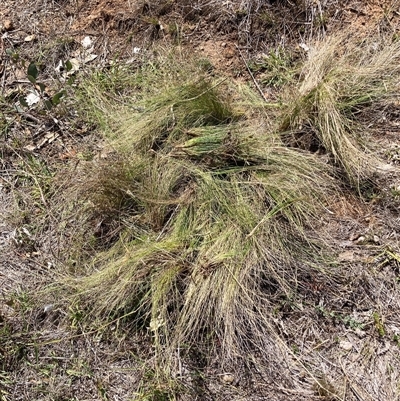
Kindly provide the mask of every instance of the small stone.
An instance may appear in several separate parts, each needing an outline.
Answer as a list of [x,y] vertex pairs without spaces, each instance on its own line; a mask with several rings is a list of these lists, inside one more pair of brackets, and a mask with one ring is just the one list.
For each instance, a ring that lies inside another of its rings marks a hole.
[[30,42],[35,40],[36,38],[36,36],[34,35],[30,35],[24,38],[25,43],[26,42]]
[[222,383],[229,385],[233,383],[234,379],[234,376],[231,374],[225,374],[221,376],[221,379]]
[[366,239],[365,236],[361,236],[359,237],[355,240],[355,244],[360,245],[366,244],[365,243]]
[[88,36],[87,36],[82,39],[81,43],[84,49],[89,49],[92,45],[93,42],[92,41],[90,37]]
[[12,21],[10,20],[5,20],[3,26],[3,30],[6,31],[10,31],[14,29],[14,25]]
[[338,256],[339,261],[354,261],[355,257],[354,252],[352,251],[347,251],[340,253]]
[[300,43],[299,46],[301,48],[306,52],[309,52],[310,50],[309,46],[304,43]]
[[357,328],[354,330],[357,336],[361,338],[365,337],[366,334],[367,333],[359,328]]
[[353,344],[351,342],[347,341],[340,341],[339,345],[340,347],[341,348],[347,351],[348,351],[352,350],[353,346]]
[[353,241],[357,239],[360,235],[357,233],[353,233],[355,232],[351,233],[350,238],[349,236],[349,241]]

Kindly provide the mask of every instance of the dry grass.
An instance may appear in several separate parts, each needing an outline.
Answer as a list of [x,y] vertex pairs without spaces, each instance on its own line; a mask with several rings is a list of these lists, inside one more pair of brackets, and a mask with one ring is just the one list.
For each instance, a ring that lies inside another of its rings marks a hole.
[[[1,231],[0,249],[10,235],[16,244],[0,257],[3,266],[1,282],[16,292],[1,291],[5,301],[0,309],[0,348],[4,357],[0,363],[0,399],[91,399],[132,398],[146,400],[189,399],[359,400],[399,398],[399,372],[394,368],[399,358],[399,245],[397,214],[388,214],[377,197],[372,204],[358,202],[358,194],[340,193],[344,178],[360,189],[379,163],[370,153],[365,115],[392,98],[398,75],[396,42],[355,43],[353,39],[332,38],[316,43],[298,76],[278,66],[264,82],[282,102],[267,105],[257,92],[208,71],[209,63],[189,62],[186,54],[144,51],[134,57],[140,68],[111,62],[82,82],[82,69],[77,75],[78,107],[73,93],[67,107],[74,119],[73,126],[59,122],[60,140],[32,152],[22,150],[39,128],[4,103],[0,104],[6,118],[0,130],[7,144],[2,151],[3,176],[0,195],[17,214],[12,224],[16,233]],[[315,18],[320,18],[322,32],[325,18],[320,2],[286,0],[275,4],[259,1],[191,2],[148,2],[145,22],[157,30],[158,18],[163,22],[177,11],[177,42],[190,30],[203,39],[200,21],[216,31],[238,32],[238,44],[268,52],[286,15],[285,37],[290,37],[296,24],[306,25],[299,35],[306,38]],[[75,108],[102,133],[105,148],[86,152],[85,130],[75,129]],[[68,57],[73,40],[44,59]],[[113,29],[114,16],[100,17],[107,37]],[[334,262],[326,256],[335,245],[340,257]],[[46,73],[54,74],[53,65],[46,61]],[[158,38],[167,39],[170,26]],[[344,199],[352,198],[352,212]],[[34,55],[34,43],[25,43]],[[272,31],[273,39],[262,42]],[[24,292],[33,289],[34,298]],[[38,290],[48,285],[46,294]]]
[[[260,101],[247,90],[209,76],[182,58],[161,58],[156,68],[152,64],[143,67],[132,82],[140,82],[142,90],[135,103],[111,109],[110,129],[105,129],[107,140],[124,161],[96,171],[101,165],[95,165],[89,181],[92,202],[97,212],[104,213],[128,205],[124,232],[115,244],[95,258],[90,275],[78,278],[75,284],[81,300],[95,316],[130,316],[139,328],[151,328],[158,351],[169,363],[177,346],[189,347],[204,344],[226,360],[263,348],[273,334],[271,315],[278,299],[290,299],[311,271],[329,277],[322,250],[323,244],[308,233],[317,217],[324,213],[326,198],[338,188],[330,174],[331,167],[312,154],[285,147],[270,121],[276,111],[260,105]],[[87,84],[93,107],[93,117],[106,110],[107,95],[93,98],[93,88],[99,86]],[[100,122],[107,121],[107,115],[102,114]]]
[[[367,78],[352,78],[358,85],[344,88],[325,58],[314,56],[315,69],[306,60],[295,101],[268,104],[246,85],[237,84],[209,73],[203,63],[189,62],[186,54],[160,52],[136,69],[116,64],[108,70],[94,72],[80,87],[81,114],[101,130],[104,140],[104,151],[90,160],[80,160],[68,174],[64,172],[51,182],[45,209],[62,220],[56,230],[64,237],[59,242],[68,251],[59,257],[69,267],[60,274],[71,295],[67,301],[73,328],[84,327],[84,320],[101,327],[123,320],[154,343],[155,359],[148,362],[158,375],[175,378],[177,358],[189,360],[192,350],[199,349],[208,356],[217,356],[222,367],[243,362],[267,375],[284,380],[292,369],[303,369],[314,385],[314,395],[340,398],[343,391],[332,378],[303,356],[298,356],[297,343],[306,327],[318,332],[323,343],[325,333],[320,327],[313,296],[321,285],[329,299],[340,299],[359,285],[345,280],[352,275],[329,260],[330,248],[321,226],[328,212],[325,207],[340,188],[340,168],[355,182],[369,176],[373,169],[369,155],[358,141],[358,112],[382,97],[382,86],[369,86]],[[299,124],[314,132],[325,152],[332,155],[331,161],[307,150],[287,146],[287,139]],[[364,65],[354,51],[350,56],[346,50],[336,57]],[[304,307],[308,315],[286,321],[282,317],[300,314]],[[330,38],[326,44],[331,57],[337,56]],[[294,93],[291,79],[281,90]],[[295,381],[290,375],[284,386],[291,387]],[[315,52],[329,53],[322,44]],[[317,305],[323,312],[330,307]],[[279,367],[267,360],[267,354]],[[311,74],[321,72],[316,78]]]
[[312,46],[301,72],[299,87],[287,96],[289,106],[282,123],[281,130],[291,132],[298,138],[311,132],[311,139],[317,139],[318,145],[332,156],[334,162],[341,167],[351,182],[356,185],[372,176],[378,166],[379,162],[372,152],[367,150],[368,144],[367,128],[358,117],[361,111],[368,107],[372,107],[382,101],[388,101],[397,95],[400,69],[400,42],[386,39],[379,41],[368,40],[362,43],[350,38],[345,33],[324,39]]

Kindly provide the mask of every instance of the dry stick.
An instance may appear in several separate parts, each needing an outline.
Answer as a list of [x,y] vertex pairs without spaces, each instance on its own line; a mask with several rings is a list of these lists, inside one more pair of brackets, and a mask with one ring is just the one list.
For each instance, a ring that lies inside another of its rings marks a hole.
[[2,81],[2,94],[4,94],[5,89],[5,85],[7,69],[7,62],[8,64],[7,59],[4,64],[4,67]]
[[258,91],[262,97],[265,102],[269,102],[268,101],[265,96],[256,80],[247,63],[239,47],[236,44],[236,47],[246,67],[248,72],[252,79]]

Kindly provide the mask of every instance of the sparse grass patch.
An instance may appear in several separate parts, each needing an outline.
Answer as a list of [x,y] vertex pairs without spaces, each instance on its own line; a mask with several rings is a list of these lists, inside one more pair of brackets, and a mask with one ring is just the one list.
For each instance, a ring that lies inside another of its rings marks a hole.
[[178,381],[167,377],[161,372],[156,368],[156,370],[147,368],[143,368],[143,376],[140,385],[136,394],[137,399],[141,401],[173,401],[178,399],[179,389],[179,385]]
[[252,71],[259,73],[258,80],[264,85],[279,88],[292,82],[294,79],[296,69],[293,61],[290,56],[289,52],[285,49],[281,47],[278,47],[269,51],[268,54],[263,54],[260,59],[253,61],[250,66]]

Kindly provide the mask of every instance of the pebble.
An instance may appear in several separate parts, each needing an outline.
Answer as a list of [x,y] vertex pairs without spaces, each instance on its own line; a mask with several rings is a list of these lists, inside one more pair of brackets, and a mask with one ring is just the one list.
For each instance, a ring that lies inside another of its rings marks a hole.
[[227,385],[232,384],[234,380],[234,376],[231,374],[225,374],[221,376],[221,379],[222,383],[227,384]]
[[359,236],[361,237],[357,237],[359,238],[355,240],[355,244],[360,245],[364,245],[365,243],[366,238],[363,236]]
[[356,328],[355,331],[356,335],[361,338],[365,337],[366,334],[367,333],[359,328]]
[[4,31],[10,31],[14,29],[14,25],[12,21],[8,19],[4,21],[3,28]]
[[352,350],[353,346],[353,344],[351,342],[347,341],[340,341],[339,345],[340,347],[341,348],[347,351],[348,351]]

